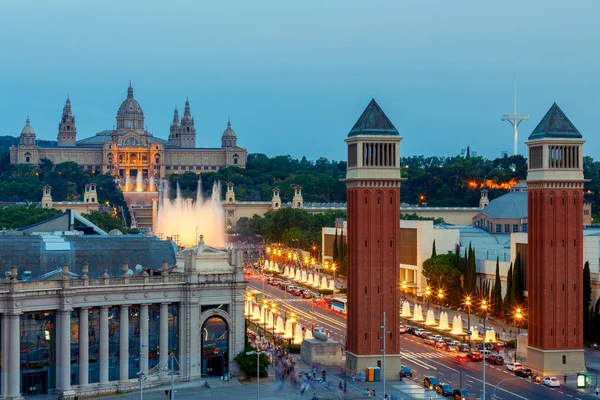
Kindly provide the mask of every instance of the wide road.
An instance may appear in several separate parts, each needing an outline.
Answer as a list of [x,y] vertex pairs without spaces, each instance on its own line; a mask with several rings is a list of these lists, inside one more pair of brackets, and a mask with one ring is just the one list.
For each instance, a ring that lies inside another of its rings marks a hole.
[[[422,386],[424,376],[436,376],[442,381],[450,383],[453,388],[459,387],[462,379],[463,387],[480,398],[482,394],[483,382],[483,362],[475,363],[457,364],[452,357],[457,354],[439,350],[424,344],[422,339],[405,333],[401,338],[401,354],[403,358],[403,364],[409,366],[413,372],[413,381],[418,385]],[[339,340],[344,344],[346,333],[346,318],[325,308],[319,307],[309,299],[303,299],[286,293],[280,289],[262,282],[259,277],[250,277],[249,284],[251,288],[263,292],[269,300],[277,303],[280,312],[295,313],[299,322],[305,326],[309,326],[313,323],[324,328],[330,335],[332,339]],[[568,399],[575,400],[596,397],[583,394],[567,387],[551,388],[517,377],[503,366],[497,366],[486,363],[486,398],[490,398],[495,386],[500,382],[504,381],[496,391],[496,398],[503,400],[552,399]]]

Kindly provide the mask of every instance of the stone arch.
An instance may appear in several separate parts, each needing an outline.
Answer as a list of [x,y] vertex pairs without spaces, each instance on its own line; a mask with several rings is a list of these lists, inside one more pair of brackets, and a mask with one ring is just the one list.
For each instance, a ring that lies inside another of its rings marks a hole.
[[[200,339],[201,369],[201,374],[216,375],[221,375],[225,372],[230,372],[230,365],[233,361],[234,354],[232,350],[234,349],[233,342],[234,338],[233,321],[230,315],[225,311],[218,309],[213,309],[203,312],[200,316]],[[227,352],[226,356],[222,356],[219,361],[218,356],[206,357],[205,350],[206,327],[207,323],[213,321],[218,323],[220,319],[224,324],[224,328],[227,335]],[[206,369],[211,367],[211,372]]]

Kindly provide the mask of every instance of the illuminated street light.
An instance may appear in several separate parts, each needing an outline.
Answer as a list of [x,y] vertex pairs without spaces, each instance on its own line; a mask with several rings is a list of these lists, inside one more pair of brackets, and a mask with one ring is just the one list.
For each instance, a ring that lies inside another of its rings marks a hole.
[[469,296],[467,296],[465,300],[465,305],[467,306],[468,312],[468,331],[472,330],[471,329],[470,322],[470,318],[471,304],[471,297]]
[[440,288],[437,295],[439,299],[440,307],[440,314],[442,309],[442,304],[444,297],[443,289]]

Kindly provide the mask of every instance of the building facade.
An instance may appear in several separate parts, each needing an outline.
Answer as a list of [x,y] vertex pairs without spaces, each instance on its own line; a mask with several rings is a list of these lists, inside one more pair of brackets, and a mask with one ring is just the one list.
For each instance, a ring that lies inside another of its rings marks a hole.
[[555,103],[534,130],[526,143],[529,149],[527,182],[528,188],[528,207],[527,288],[529,308],[528,361],[532,367],[546,375],[569,375],[585,369],[583,342],[583,299],[582,295],[583,277],[583,186],[585,181],[583,174],[583,137]]
[[[400,357],[400,338],[397,332],[399,321],[399,275],[398,244],[400,213],[400,135],[376,102],[372,100],[346,138],[348,154],[348,165],[346,178],[347,192],[347,244],[348,294],[346,372],[357,375],[368,367],[382,367],[387,378],[395,378],[401,366]],[[382,350],[385,343],[386,358],[382,362]]]
[[10,148],[10,162],[14,164],[28,164],[39,165],[42,159],[50,159],[54,164],[71,161],[79,164],[83,169],[100,173],[109,173],[124,180],[129,177],[135,181],[139,175],[144,179],[154,178],[162,178],[171,173],[175,173],[215,171],[228,166],[246,167],[247,150],[238,146],[236,135],[229,120],[222,135],[220,148],[196,148],[197,133],[194,119],[191,114],[189,101],[186,100],[183,116],[180,120],[177,107],[174,112],[173,121],[170,126],[168,140],[156,137],[147,130],[142,108],[134,96],[133,89],[130,84],[127,94],[117,113],[115,129],[101,131],[90,137],[79,139],[70,99],[66,100],[58,130],[58,147],[41,147],[37,144],[36,135],[28,117],[20,136],[19,146]]
[[[2,262],[20,262],[28,267],[11,267],[5,281],[0,284],[0,333],[1,341],[0,392],[4,399],[17,399],[28,395],[62,393],[66,395],[101,396],[119,391],[139,390],[139,373],[145,378],[144,387],[150,387],[167,384],[173,370],[177,380],[191,380],[226,372],[237,373],[234,356],[244,349],[244,297],[247,284],[244,280],[241,254],[237,251],[226,253],[205,245],[201,238],[197,246],[178,253],[170,242],[139,236],[94,235],[90,237],[65,232],[61,235],[47,234],[0,236]],[[74,261],[57,268],[53,260],[67,259]],[[167,258],[157,269],[156,264],[161,256]],[[32,248],[32,256],[22,250]],[[114,261],[122,256],[122,264]]]

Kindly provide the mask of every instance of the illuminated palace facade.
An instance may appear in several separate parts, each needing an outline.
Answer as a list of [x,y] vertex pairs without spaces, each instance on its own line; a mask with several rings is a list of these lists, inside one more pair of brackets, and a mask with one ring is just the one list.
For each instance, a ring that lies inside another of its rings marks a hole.
[[21,133],[18,147],[10,146],[10,162],[14,164],[30,164],[39,165],[42,159],[49,159],[55,164],[63,162],[77,162],[83,169],[100,173],[110,173],[125,180],[128,176],[136,180],[139,174],[145,179],[150,177],[163,178],[170,173],[201,172],[213,171],[230,166],[245,167],[247,152],[245,148],[238,147],[236,135],[229,121],[222,135],[220,148],[196,148],[196,128],[190,109],[189,101],[186,100],[183,118],[180,118],[176,107],[167,140],[153,136],[145,127],[144,114],[140,105],[134,97],[134,91],[130,84],[126,97],[119,108],[116,119],[116,129],[102,131],[93,136],[78,140],[75,119],[71,107],[70,98],[66,100],[58,130],[58,147],[42,147],[37,143],[36,134],[28,118]]

